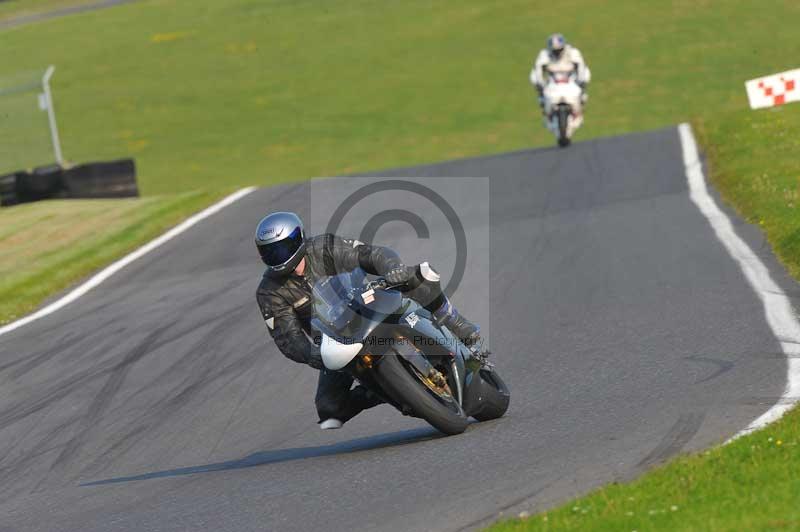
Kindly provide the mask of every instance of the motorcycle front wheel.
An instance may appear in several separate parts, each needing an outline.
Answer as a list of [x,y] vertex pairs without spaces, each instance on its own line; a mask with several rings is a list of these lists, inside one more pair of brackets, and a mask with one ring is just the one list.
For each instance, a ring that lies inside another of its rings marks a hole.
[[559,130],[558,145],[562,147],[566,147],[571,143],[567,133],[571,111],[570,107],[565,104],[560,104],[557,110],[558,126]]
[[376,369],[376,379],[385,392],[398,404],[415,416],[423,419],[440,431],[448,435],[462,434],[468,426],[468,420],[459,404],[451,395],[444,393],[437,393],[436,388],[426,383],[427,379],[418,373],[414,367],[405,363],[401,356],[390,354],[382,358]]
[[480,372],[481,379],[491,387],[492,392],[484,395],[480,409],[472,415],[475,419],[482,422],[500,418],[505,414],[509,406],[510,400],[510,393],[508,387],[499,375],[493,371],[482,369]]

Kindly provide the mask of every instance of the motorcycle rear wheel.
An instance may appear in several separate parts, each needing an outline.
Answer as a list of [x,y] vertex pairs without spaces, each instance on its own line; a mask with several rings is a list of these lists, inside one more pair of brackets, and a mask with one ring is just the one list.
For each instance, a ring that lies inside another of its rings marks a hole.
[[376,378],[381,386],[395,402],[409,410],[414,415],[423,419],[440,431],[448,435],[456,435],[464,432],[468,425],[468,418],[456,401],[448,402],[439,397],[423,383],[413,368],[403,362],[402,357],[390,354],[382,358],[376,369]]

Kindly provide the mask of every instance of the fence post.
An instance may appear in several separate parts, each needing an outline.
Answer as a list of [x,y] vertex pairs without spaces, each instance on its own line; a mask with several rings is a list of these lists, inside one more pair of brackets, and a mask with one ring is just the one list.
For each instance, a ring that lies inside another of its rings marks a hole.
[[49,82],[55,70],[54,66],[50,65],[46,71],[42,79],[42,85],[46,101],[49,125],[55,158],[57,163],[63,167],[63,160],[59,136],[56,121],[51,91]]

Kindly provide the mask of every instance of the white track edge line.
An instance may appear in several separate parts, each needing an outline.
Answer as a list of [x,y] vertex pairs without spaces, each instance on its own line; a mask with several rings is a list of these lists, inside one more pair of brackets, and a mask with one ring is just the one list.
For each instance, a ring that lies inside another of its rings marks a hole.
[[682,123],[678,128],[691,200],[708,220],[718,238],[731,256],[739,265],[746,278],[763,303],[767,322],[787,358],[787,379],[783,394],[772,407],[731,438],[729,442],[778,420],[800,399],[800,325],[790,300],[769,274],[769,270],[758,257],[736,233],[730,220],[709,194],[691,127],[688,123]]
[[53,313],[73,302],[133,262],[179,235],[198,223],[254,191],[257,187],[247,187],[233,193],[214,204],[188,218],[178,225],[151,241],[98,272],[85,282],[54,302],[29,315],[0,328],[0,337],[23,326]]

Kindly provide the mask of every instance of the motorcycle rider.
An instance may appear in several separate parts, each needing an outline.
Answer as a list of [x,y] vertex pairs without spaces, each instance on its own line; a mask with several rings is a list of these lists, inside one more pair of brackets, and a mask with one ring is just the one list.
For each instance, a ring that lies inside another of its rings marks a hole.
[[544,113],[544,87],[549,78],[550,72],[576,72],[576,81],[582,90],[581,101],[585,106],[588,97],[586,89],[591,79],[591,73],[579,49],[567,43],[563,35],[558,32],[549,36],[546,42],[546,47],[540,51],[536,59],[535,64],[530,74],[530,81],[536,87],[539,97],[539,104]]
[[414,267],[406,267],[394,250],[328,234],[307,238],[300,217],[292,212],[275,212],[263,218],[256,228],[255,244],[267,268],[257,290],[257,301],[269,332],[279,349],[287,358],[320,370],[315,402],[321,429],[336,429],[363,410],[377,405],[382,401],[361,385],[352,388],[353,378],[345,373],[328,370],[323,366],[318,343],[311,340],[314,334],[310,323],[313,316],[313,301],[312,286],[320,278],[360,268],[371,274],[383,276],[391,286],[400,285],[399,289],[430,311],[438,322],[445,326],[468,346],[480,343],[479,328],[459,314],[442,290],[438,273],[426,262]]

